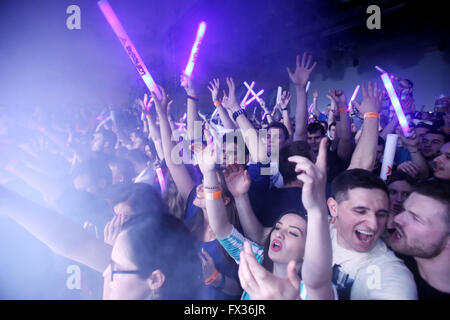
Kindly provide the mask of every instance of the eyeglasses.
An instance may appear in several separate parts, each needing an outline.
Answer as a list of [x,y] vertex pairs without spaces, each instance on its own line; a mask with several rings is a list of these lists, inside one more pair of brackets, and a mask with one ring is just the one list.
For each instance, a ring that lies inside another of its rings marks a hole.
[[114,274],[139,274],[142,272],[139,270],[126,270],[128,271],[122,270],[114,270],[116,269],[116,265],[115,265],[114,261],[111,260],[110,265],[111,270],[110,275],[111,279],[110,277],[111,282],[112,282],[114,278]]

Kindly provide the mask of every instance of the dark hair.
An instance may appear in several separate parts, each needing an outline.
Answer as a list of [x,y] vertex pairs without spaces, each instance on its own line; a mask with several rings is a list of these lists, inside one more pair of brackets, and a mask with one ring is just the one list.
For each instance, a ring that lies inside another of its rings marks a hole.
[[273,121],[268,125],[267,130],[269,130],[271,128],[278,128],[283,131],[285,136],[285,140],[288,140],[290,136],[288,130],[284,124],[280,122]]
[[107,162],[102,158],[89,158],[82,162],[73,172],[72,177],[75,178],[83,175],[87,175],[94,183],[104,180],[108,186],[112,184],[112,172]]
[[103,134],[102,135],[104,140],[104,144],[106,142],[109,142],[110,148],[114,148],[117,142],[117,136],[113,131],[109,130],[103,128],[96,132],[95,133]]
[[161,288],[162,299],[181,300],[200,298],[200,291],[203,285],[201,279],[202,269],[200,260],[197,254],[198,253],[196,242],[184,224],[174,216],[168,215],[149,215],[147,216],[139,216],[133,217],[123,225],[123,231],[127,231],[127,235],[131,248],[130,253],[131,259],[140,271],[139,276],[143,279],[150,277],[153,271],[159,270],[165,275],[165,280]]
[[392,183],[399,181],[404,181],[408,183],[409,185],[414,186],[414,185],[416,182],[416,180],[408,174],[405,172],[401,170],[394,170],[391,175],[389,175],[386,182],[387,186],[388,186]]
[[[266,239],[264,243],[263,256],[263,260],[262,264],[265,268],[271,272],[273,271],[273,262],[269,257],[268,253],[270,248],[270,241],[272,232],[275,230],[276,223],[285,215],[290,214],[295,214],[307,221],[307,216],[306,212],[303,212],[298,210],[292,209],[294,210],[288,210],[281,214],[277,221],[271,229],[271,230]],[[301,278],[300,272],[299,270],[299,274]]]
[[149,159],[144,152],[138,149],[133,149],[128,151],[126,158],[130,161],[134,163],[145,163],[150,160]]
[[279,160],[280,158],[279,170],[283,178],[284,184],[288,184],[292,182],[297,180],[298,173],[295,172],[295,168],[296,164],[288,160],[289,157],[296,155],[302,156],[310,159],[310,147],[308,143],[304,141],[295,141],[286,146],[280,151],[280,155]]
[[433,129],[429,131],[425,134],[430,134],[441,135],[444,139],[444,143],[448,142],[449,140],[449,139],[448,135],[444,132],[436,129]]
[[348,199],[348,191],[355,188],[376,189],[381,190],[385,192],[387,196],[389,195],[387,187],[385,183],[376,175],[369,171],[361,169],[351,169],[343,172],[336,176],[332,182],[331,187],[331,196],[338,202],[344,201]]
[[324,124],[325,126],[325,131],[328,130],[328,123],[325,121],[318,121],[319,124]]
[[113,201],[113,205],[124,202],[130,206],[134,213],[134,215],[147,215],[151,216],[161,214],[168,214],[169,210],[166,204],[161,197],[160,193],[154,188],[150,185],[145,183],[134,183],[128,187]]
[[332,126],[336,126],[337,124],[335,121],[331,123],[328,128],[331,129]]
[[313,134],[317,132],[318,131],[320,131],[321,135],[324,136],[325,136],[325,129],[321,124],[317,122],[312,122],[314,123],[310,123],[307,127],[307,132],[311,134]]
[[123,175],[125,179],[125,183],[131,182],[132,180],[135,176],[135,171],[132,162],[126,159],[120,158],[113,158],[109,163],[110,166],[115,166]]
[[450,182],[441,180],[427,180],[421,182],[417,184],[413,187],[413,191],[420,194],[434,199],[445,204],[447,208],[446,212],[444,212],[445,216],[444,218],[450,233]]
[[377,145],[379,145],[383,146],[384,149],[385,145],[385,141],[382,137],[378,136],[378,140]]

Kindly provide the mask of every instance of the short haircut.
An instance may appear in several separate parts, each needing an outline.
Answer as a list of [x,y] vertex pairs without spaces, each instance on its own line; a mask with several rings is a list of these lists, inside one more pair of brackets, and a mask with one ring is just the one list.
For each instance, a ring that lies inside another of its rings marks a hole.
[[278,128],[283,131],[286,138],[285,140],[288,140],[290,136],[288,130],[284,124],[280,122],[273,121],[268,125],[267,130],[269,130],[271,128]]
[[280,158],[279,170],[283,178],[284,184],[287,184],[297,180],[297,175],[300,173],[295,172],[296,163],[288,161],[288,158],[292,156],[297,155],[305,157],[310,159],[310,148],[308,143],[304,141],[295,141],[286,146],[280,151],[280,155],[279,160]]
[[338,124],[335,122],[332,122],[329,126],[328,128],[330,131],[332,126],[336,126]]
[[444,143],[449,141],[448,135],[444,132],[439,130],[433,129],[429,131],[424,135],[430,134],[441,135],[444,139]]
[[431,198],[444,204],[447,207],[444,218],[450,233],[450,182],[442,180],[427,180],[421,182],[417,184],[413,187],[413,191],[420,194]]
[[105,142],[109,142],[111,149],[112,147],[113,149],[117,142],[117,136],[113,131],[104,129],[101,129],[95,133],[101,133]]
[[122,158],[115,158],[108,163],[110,164],[108,165],[117,167],[117,168],[124,177],[126,181],[127,182],[131,182],[131,181],[135,176],[135,171],[132,162],[126,159]]
[[409,185],[414,186],[416,182],[416,180],[408,174],[405,172],[401,170],[394,170],[391,175],[388,176],[386,183],[388,186],[392,183],[399,181],[404,181],[408,183]]
[[75,178],[81,176],[86,175],[93,181],[91,182],[97,183],[102,180],[106,181],[107,185],[112,185],[112,172],[110,168],[107,161],[105,161],[101,158],[89,158],[81,163],[73,172],[72,177]]
[[331,195],[338,203],[344,201],[348,199],[348,191],[356,188],[373,189],[377,189],[381,190],[385,192],[387,197],[389,195],[387,187],[385,183],[376,175],[369,171],[361,169],[351,169],[343,172],[336,176],[332,182],[331,187]]
[[318,131],[320,131],[321,135],[324,136],[325,136],[325,129],[321,124],[317,122],[313,122],[308,125],[307,130],[308,133],[313,134],[317,132]]
[[321,121],[317,122],[320,124],[324,124],[325,126],[325,130],[328,130],[328,123],[325,121]]

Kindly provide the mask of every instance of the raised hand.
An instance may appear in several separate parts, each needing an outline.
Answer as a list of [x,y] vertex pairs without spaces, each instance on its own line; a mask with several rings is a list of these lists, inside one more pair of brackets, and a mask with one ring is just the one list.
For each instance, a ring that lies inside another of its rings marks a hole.
[[294,85],[302,87],[306,86],[306,84],[312,71],[315,67],[317,63],[315,61],[311,66],[312,55],[307,56],[306,52],[304,52],[302,57],[301,64],[300,61],[300,57],[301,56],[297,55],[296,60],[296,68],[294,73],[293,74],[289,67],[287,67],[287,71],[290,78]]
[[206,146],[199,142],[193,144],[193,150],[196,157],[197,162],[202,173],[204,175],[209,172],[214,171],[216,166],[216,155],[215,146],[213,142],[211,137],[210,137]]
[[[240,109],[239,103],[237,102],[235,92],[235,85],[233,80],[231,77],[227,77],[226,80],[229,91],[227,97],[226,101],[224,102],[225,98],[222,102],[222,104],[228,111],[233,112]],[[225,92],[224,95],[225,97]]]
[[104,231],[104,242],[112,246],[113,246],[116,239],[122,229],[122,227],[126,219],[124,214],[119,214],[121,215],[115,215],[112,220],[108,222],[105,226]]
[[187,75],[182,74],[180,77],[181,86],[184,88],[187,94],[192,96],[195,95],[195,90],[194,90],[191,78],[186,76]]
[[227,187],[229,191],[230,191],[234,198],[247,194],[251,184],[251,179],[249,174],[247,170],[245,170],[244,166],[239,164],[232,164],[226,166],[222,171],[224,175]]
[[208,89],[211,93],[213,103],[217,103],[218,102],[218,98],[219,88],[220,82],[218,78],[217,79],[213,79],[213,81],[210,81],[209,84]]
[[369,81],[367,89],[364,85],[361,85],[363,99],[361,103],[358,108],[359,112],[363,115],[366,113],[371,112],[379,113],[383,97],[383,90],[379,89],[376,81],[373,86],[371,82]]
[[[302,193],[302,202],[309,215],[312,213],[318,212],[326,206],[326,201],[325,192],[326,188],[327,154],[327,145],[328,141],[327,138],[323,138],[320,143],[318,156],[315,164],[305,157],[297,156],[288,157],[288,161],[296,163],[295,171],[300,173],[297,177],[297,179],[303,182]],[[328,210],[321,210],[326,212]]]
[[[340,90],[332,89],[334,90],[329,90],[328,95],[327,95],[332,101],[331,105],[333,106],[333,103],[339,109],[346,109],[347,107],[346,102],[346,98],[344,92]],[[334,109],[333,112],[337,112],[338,111]]]
[[289,91],[283,91],[283,92],[281,96],[281,103],[280,105],[282,109],[287,107],[291,99],[291,95]]
[[203,276],[204,280],[210,278],[213,273],[214,273],[216,269],[215,264],[211,256],[202,248],[200,253],[199,254],[201,260],[202,266]]
[[295,261],[291,261],[287,266],[288,278],[281,278],[268,271],[261,265],[257,261],[248,242],[244,242],[244,249],[240,254],[240,261],[238,273],[240,282],[242,287],[250,296],[254,300],[294,300],[299,299],[300,279],[297,273]]
[[420,169],[418,165],[411,161],[407,161],[398,165],[397,170],[400,170],[408,174],[412,177],[414,178],[418,178],[420,171]]
[[159,116],[166,115],[167,115],[168,98],[166,93],[163,87],[159,86],[161,92],[162,98],[160,99],[157,98],[156,93],[152,92],[151,93],[152,97],[154,101],[156,110]]

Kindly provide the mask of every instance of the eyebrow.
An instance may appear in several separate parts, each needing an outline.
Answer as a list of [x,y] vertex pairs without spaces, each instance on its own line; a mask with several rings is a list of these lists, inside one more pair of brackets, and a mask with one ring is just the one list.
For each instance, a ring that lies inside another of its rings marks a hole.
[[[288,225],[288,227],[295,228],[296,229],[303,234],[304,233],[299,227],[291,225]],[[283,223],[279,221],[276,223],[279,224],[283,225]]]
[[[370,210],[370,208],[362,206],[355,206],[357,207],[352,207],[352,209],[359,209]],[[382,212],[389,213],[389,210],[385,209],[381,209],[376,211],[378,214],[378,212]]]

